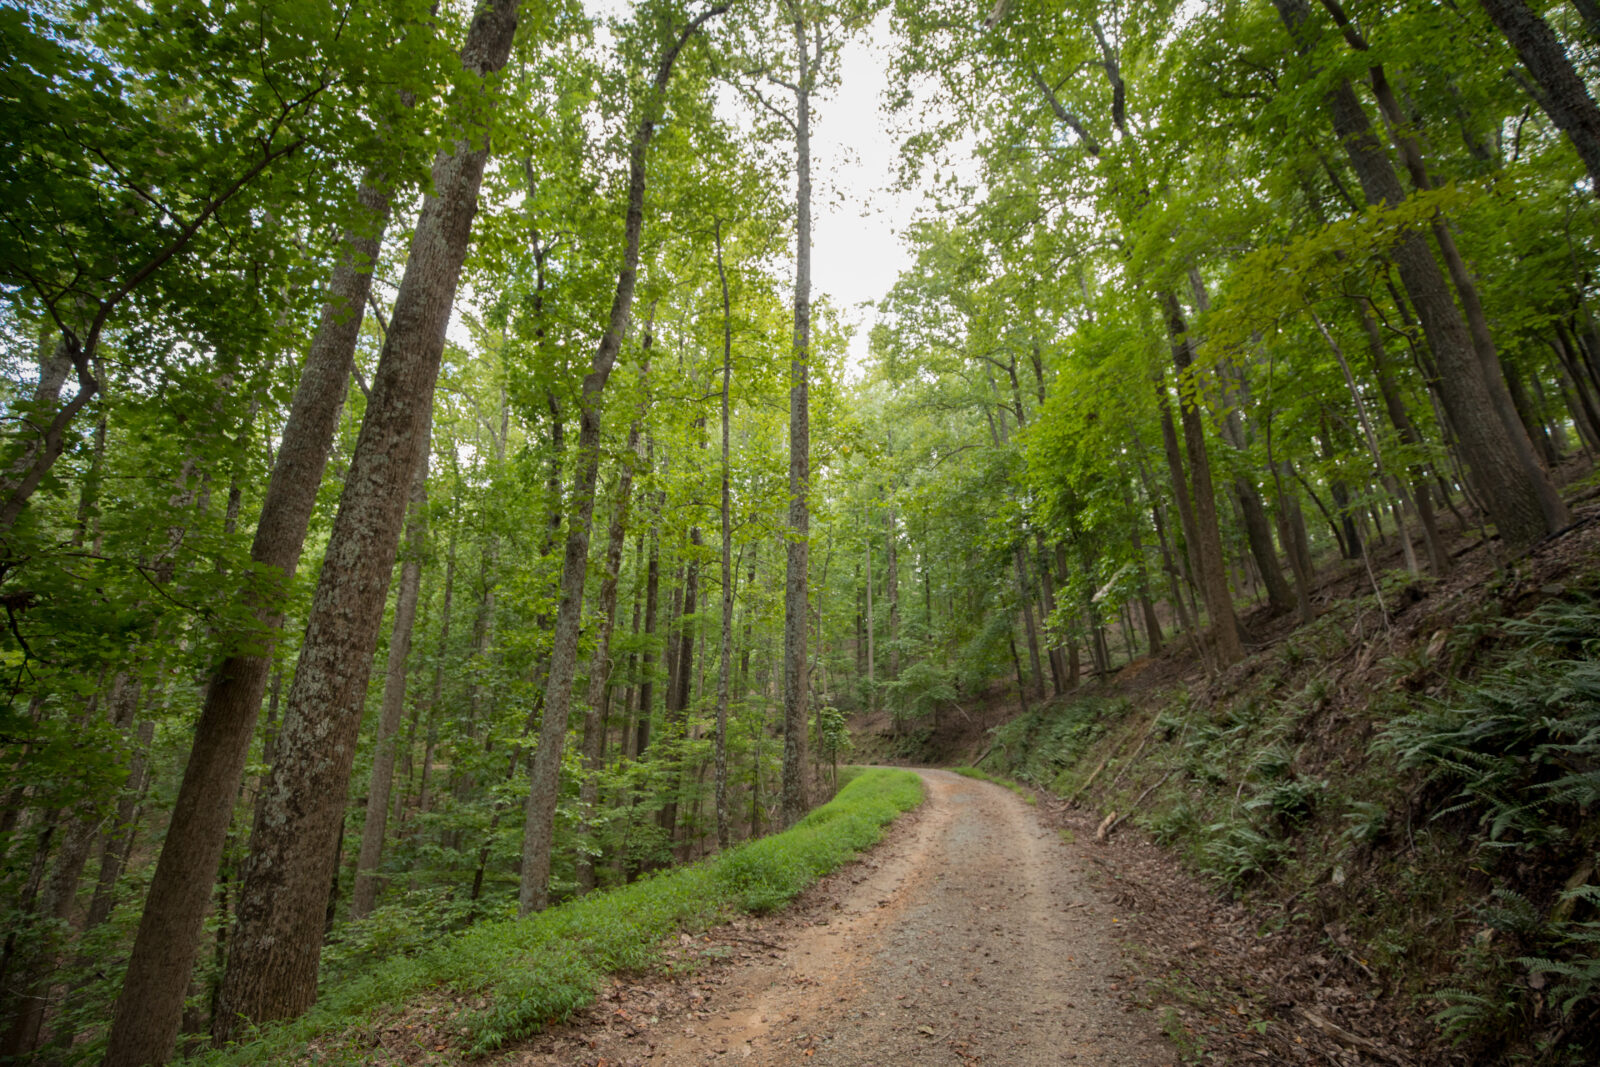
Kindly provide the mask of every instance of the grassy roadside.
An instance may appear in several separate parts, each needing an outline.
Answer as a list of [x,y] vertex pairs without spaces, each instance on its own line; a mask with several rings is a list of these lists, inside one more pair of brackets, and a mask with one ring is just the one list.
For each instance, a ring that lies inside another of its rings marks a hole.
[[968,778],[985,781],[999,785],[1013,792],[1027,803],[1033,805],[1037,803],[1037,798],[1034,793],[1011,778],[993,774],[971,766],[959,766],[951,768],[955,773]]
[[373,1048],[368,1033],[374,1022],[418,996],[444,991],[472,997],[481,1007],[462,1019],[460,1052],[486,1053],[561,1021],[590,1002],[603,979],[612,973],[649,968],[658,961],[662,940],[676,933],[703,930],[740,913],[765,913],[783,907],[803,889],[877,841],[884,827],[924,799],[920,778],[908,771],[878,767],[858,773],[834,798],[787,831],[746,843],[697,865],[664,872],[610,892],[584,897],[523,920],[483,923],[411,957],[394,959],[322,993],[316,1008],[296,1021],[266,1028],[251,1042],[190,1061],[210,1066],[285,1063],[315,1040],[325,1063],[361,1063],[384,1051]]

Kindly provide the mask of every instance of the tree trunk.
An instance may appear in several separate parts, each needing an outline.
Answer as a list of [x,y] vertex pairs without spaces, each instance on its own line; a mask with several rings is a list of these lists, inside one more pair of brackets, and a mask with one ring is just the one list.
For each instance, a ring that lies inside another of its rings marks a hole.
[[558,797],[561,757],[566,737],[587,566],[588,550],[600,453],[601,398],[631,318],[643,221],[646,159],[675,59],[689,38],[705,21],[726,9],[718,6],[692,19],[662,56],[645,110],[630,145],[628,194],[622,259],[607,326],[582,384],[578,442],[573,490],[576,511],[568,526],[559,603],[538,746],[530,770],[530,789],[525,814],[519,896],[519,915],[547,907],[555,808]]
[[806,777],[808,719],[807,649],[810,444],[808,381],[811,333],[811,189],[810,96],[813,75],[807,37],[807,17],[798,0],[786,0],[795,43],[795,125],[797,160],[797,224],[793,354],[791,359],[789,490],[789,514],[785,587],[784,686],[784,743],[782,773],[782,822],[785,827],[795,824],[810,807]]
[[429,812],[431,803],[430,788],[433,755],[437,742],[438,721],[443,689],[443,666],[448,649],[456,558],[456,552],[459,529],[456,524],[452,524],[448,543],[441,609],[441,620],[434,662],[427,715],[428,726],[418,787],[417,810],[419,814]]
[[1023,548],[1019,545],[1013,547],[1013,560],[1017,583],[1020,608],[1023,616],[1028,654],[1033,683],[1036,691],[1042,693],[1044,686],[1039,637],[1033,607],[1031,584],[1028,579]]
[[717,841],[720,850],[725,850],[731,845],[731,817],[729,809],[729,776],[727,756],[727,724],[730,702],[730,681],[734,600],[732,558],[730,439],[730,393],[732,330],[730,297],[723,257],[721,222],[718,218],[714,230],[716,257],[723,311],[723,357],[720,405],[721,454],[720,507],[721,544],[721,622],[715,744],[715,797]]
[[1243,658],[1244,653],[1228,587],[1208,454],[1193,376],[1192,359],[1186,324],[1175,296],[1169,291],[1162,294],[1174,364],[1179,375],[1180,415],[1192,484],[1195,533],[1198,539],[1196,558],[1201,589],[1211,621],[1220,665],[1226,666]]
[[876,655],[875,634],[874,583],[872,566],[873,554],[872,538],[868,535],[865,539],[866,552],[865,563],[866,569],[865,600],[867,657],[866,661],[868,701],[869,714],[877,710],[877,690],[875,678]]
[[[652,645],[657,626],[659,591],[659,527],[661,502],[665,493],[658,491],[655,512],[650,530],[650,543],[647,568],[644,631],[647,650]],[[639,688],[638,716],[636,730],[635,759],[644,757],[650,743],[650,724],[654,706],[654,680],[657,673],[652,661],[654,657],[648,650],[643,657],[644,669]],[[647,445],[647,463],[653,456],[653,446]]]
[[[405,552],[397,594],[386,667],[386,673],[356,873],[350,907],[350,918],[362,919],[372,911],[383,882],[377,872],[383,852],[396,754],[395,747],[406,696],[407,666],[420,591],[423,556],[425,549],[429,446],[425,443],[411,486]],[[426,426],[423,431],[425,441],[432,435]]]
[[[1546,473],[1538,464],[1527,436],[1504,424],[1492,394],[1495,383],[1487,381],[1467,328],[1424,237],[1414,231],[1400,237],[1391,254],[1438,363],[1438,390],[1460,442],[1463,456],[1482,492],[1490,515],[1508,545],[1522,547],[1566,524],[1566,512]],[[1372,131],[1370,120],[1347,79],[1340,79],[1324,94],[1335,129],[1370,204],[1393,207],[1407,199],[1388,157]],[[1302,54],[1311,48],[1308,0],[1273,0],[1281,18]]]
[[1595,194],[1600,196],[1600,111],[1560,40],[1540,15],[1523,0],[1482,0],[1482,5],[1490,18],[1506,37],[1533,78],[1537,91],[1534,95],[1553,123],[1568,136],[1588,171]]
[[[1415,447],[1424,444],[1421,435],[1410,418],[1396,385],[1381,333],[1366,301],[1358,301],[1357,309],[1366,335],[1374,372],[1386,413],[1402,444]],[[1449,572],[1452,562],[1440,536],[1425,473],[1420,465],[1414,463],[1409,470],[1412,483],[1412,493],[1424,534],[1425,546],[1433,573],[1441,577]]]
[[[609,526],[605,564],[597,608],[599,629],[590,662],[581,748],[584,761],[584,769],[579,791],[580,811],[580,834],[585,840],[593,836],[592,822],[599,798],[599,774],[602,764],[602,747],[607,727],[611,673],[610,645],[615,622],[617,595],[633,480],[633,467],[640,440],[638,421],[631,426],[619,474],[613,516]],[[595,869],[591,850],[579,848],[576,867],[576,878],[580,893],[591,891],[595,886]]]
[[[426,448],[424,432],[462,263],[466,254],[487,154],[486,131],[480,129],[435,159],[432,194],[425,200],[329,541],[280,735],[279,756],[266,787],[237,904],[238,920],[213,1031],[220,1043],[237,1038],[245,1025],[297,1016],[313,1003],[334,854],[331,847],[339,832],[370,667],[412,478]],[[504,66],[516,25],[517,0],[493,0],[475,16],[463,53],[463,66],[480,78]]]
[[900,668],[899,628],[900,620],[898,582],[897,521],[896,509],[891,505],[887,511],[885,576],[888,613],[888,633],[889,651],[888,680],[892,683],[898,679]]
[[[1041,591],[1041,608],[1046,620],[1056,612],[1056,596],[1053,578],[1046,553],[1042,532],[1036,528],[1034,534]],[[1065,665],[1059,645],[1050,645],[1046,650],[1051,669],[1052,684],[1055,695],[1059,695],[1065,690]]]
[[272,663],[272,645],[283,624],[282,598],[295,572],[343,403],[374,264],[389,213],[389,196],[381,180],[368,176],[357,192],[364,222],[343,234],[343,251],[297,386],[266,490],[252,546],[252,560],[260,570],[242,594],[260,629],[239,636],[238,645],[212,672],[163,845],[147,894],[121,994],[117,1000],[105,1061],[106,1067],[138,1067],[167,1061],[181,1021],[184,1000],[250,744]]
[[[685,565],[676,644],[676,660],[669,686],[663,723],[663,735],[669,742],[681,742],[687,735],[688,708],[691,702],[695,647],[698,634],[693,619],[697,612],[700,569],[700,559],[696,551],[702,544],[701,530],[693,526],[690,531],[691,550]],[[678,816],[678,799],[682,791],[682,779],[685,771],[679,750],[668,754],[679,760],[679,783],[668,790],[668,799],[658,812],[658,823],[664,832],[669,843],[674,839]]]

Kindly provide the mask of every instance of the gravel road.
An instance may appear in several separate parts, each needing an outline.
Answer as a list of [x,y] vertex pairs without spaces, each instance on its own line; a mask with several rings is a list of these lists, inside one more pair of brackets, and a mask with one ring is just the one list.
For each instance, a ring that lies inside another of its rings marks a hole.
[[1129,974],[1114,936],[1118,917],[1111,900],[1070,861],[1073,850],[1041,825],[1032,807],[999,786],[940,771],[922,771],[928,800],[861,864],[806,906],[812,915],[775,951],[738,962],[699,989],[694,1010],[635,1036],[649,1046],[612,1050],[611,1063],[697,1064],[715,1061],[766,1064],[851,1065],[883,1064],[1150,1065],[1176,1062],[1148,1012],[1134,1009],[1123,997]]

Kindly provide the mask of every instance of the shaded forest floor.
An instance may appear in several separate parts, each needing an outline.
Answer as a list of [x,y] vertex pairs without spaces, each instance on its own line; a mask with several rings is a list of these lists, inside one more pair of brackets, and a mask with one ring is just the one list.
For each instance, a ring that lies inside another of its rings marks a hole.
[[[1583,813],[1567,847],[1530,851],[1499,863],[1474,812],[1440,815],[1452,797],[1419,771],[1404,771],[1375,743],[1389,721],[1431,700],[1445,700],[1504,651],[1503,621],[1523,619],[1543,605],[1591,598],[1600,588],[1600,508],[1593,490],[1574,484],[1572,528],[1512,559],[1474,528],[1452,531],[1455,571],[1442,581],[1405,576],[1394,539],[1373,551],[1373,572],[1358,560],[1324,565],[1314,599],[1320,619],[1309,626],[1259,607],[1244,617],[1248,657],[1219,676],[1207,676],[1191,646],[1175,645],[1022,712],[1013,685],[941,713],[936,727],[900,731],[882,714],[852,722],[860,758],[913,764],[978,765],[1036,796],[1042,815],[1063,833],[1093,843],[1084,853],[1125,907],[1124,946],[1137,962],[1145,999],[1185,1062],[1460,1064],[1502,1062],[1580,1063],[1594,1039],[1581,1021],[1562,1020],[1539,975],[1505,965],[1517,950],[1485,916],[1491,896],[1508,886],[1544,914],[1593,868],[1593,820]],[[1436,1022],[1442,988],[1475,980],[1503,998],[1461,1032],[1449,1036]],[[1357,842],[1350,831],[1365,811],[1372,829]],[[1494,941],[1503,960],[1478,950]],[[1286,794],[1300,807],[1277,810]]]

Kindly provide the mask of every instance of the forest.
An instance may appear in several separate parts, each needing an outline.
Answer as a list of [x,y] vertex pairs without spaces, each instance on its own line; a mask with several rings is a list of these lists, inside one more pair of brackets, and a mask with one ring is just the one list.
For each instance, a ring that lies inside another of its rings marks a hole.
[[[630,884],[794,824],[835,790],[869,719],[898,745],[999,700],[1026,717],[1163,653],[1190,657],[1196,686],[1218,684],[1275,635],[1310,632],[1331,610],[1320,583],[1337,571],[1383,611],[1478,560],[1502,577],[1535,549],[1583,534],[1600,446],[1599,3],[1583,0],[647,0],[600,9],[566,0],[3,0],[0,4],[0,332],[0,909],[0,1062],[146,1067],[246,1039],[257,1025],[299,1018],[330,984],[450,934]],[[838,162],[813,157],[817,102],[875,109],[923,206],[902,233],[911,263],[863,323],[812,274],[813,189]],[[1589,869],[1565,890],[1565,1017],[1595,1018],[1600,699],[1589,689],[1525,742],[1555,781],[1531,863]],[[892,89],[884,100],[851,99],[839,56],[866,34],[883,39]]]

